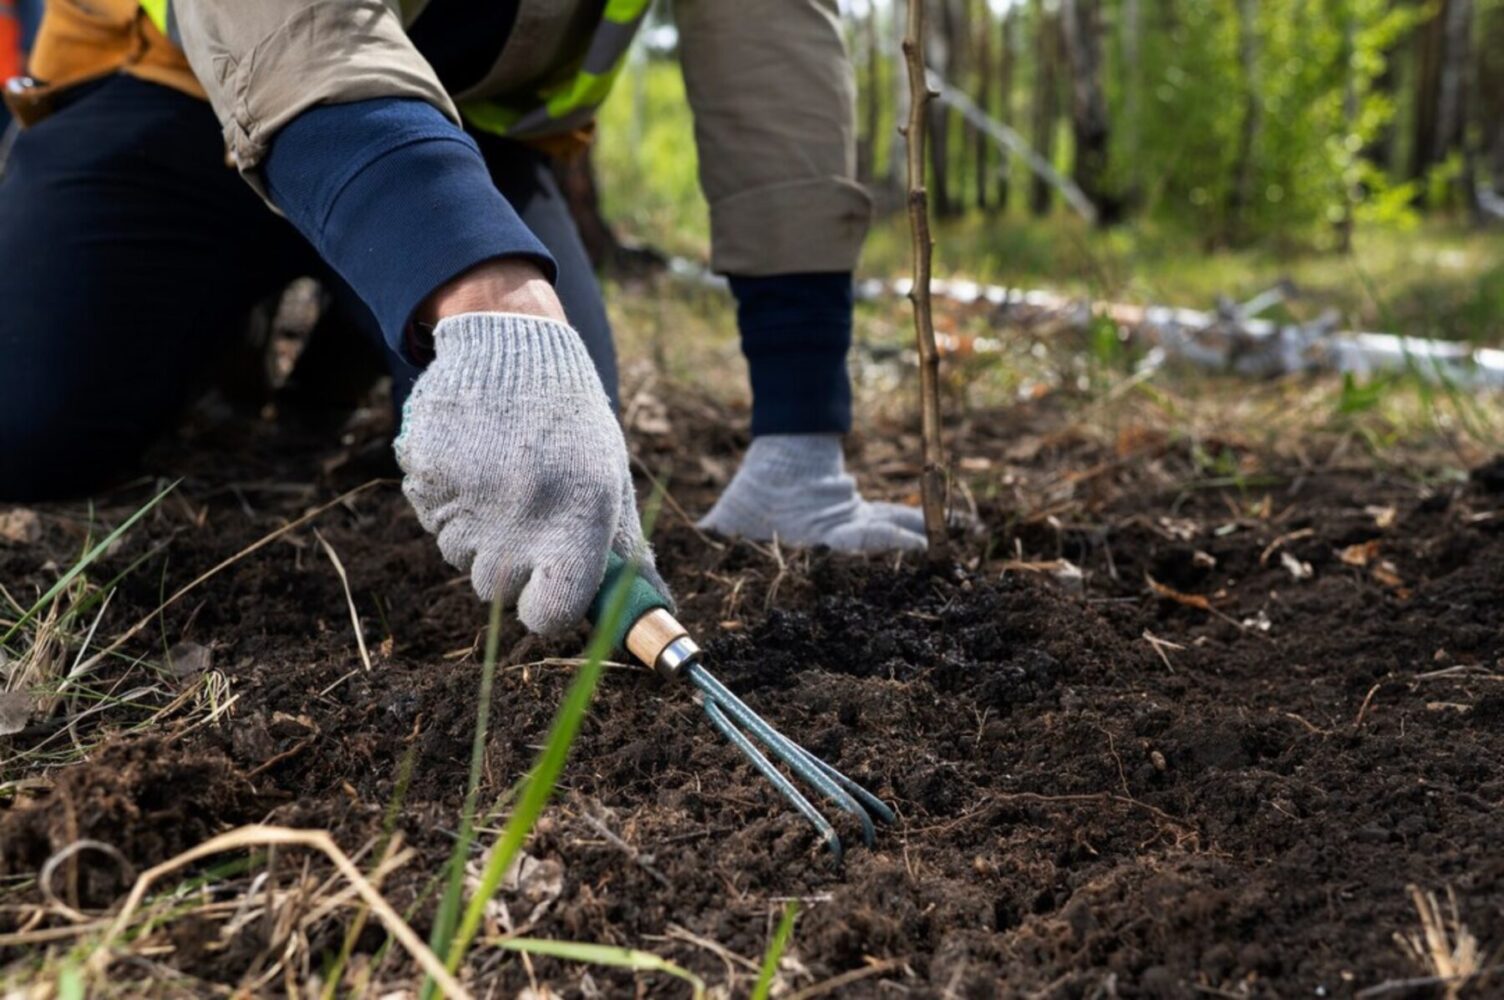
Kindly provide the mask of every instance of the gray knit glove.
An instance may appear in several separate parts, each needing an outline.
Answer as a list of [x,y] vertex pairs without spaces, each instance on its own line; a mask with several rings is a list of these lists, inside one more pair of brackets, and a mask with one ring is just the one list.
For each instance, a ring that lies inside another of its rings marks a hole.
[[641,531],[624,437],[579,335],[569,326],[549,320],[510,314],[471,313],[441,320],[434,333],[436,359],[418,379],[406,403],[395,455],[405,474],[403,489],[425,529],[436,534],[441,553],[452,566],[470,573],[477,595],[488,601],[499,593],[530,631],[548,635],[567,631],[583,618],[602,581],[609,550],[640,561],[640,571],[653,585],[663,588]]

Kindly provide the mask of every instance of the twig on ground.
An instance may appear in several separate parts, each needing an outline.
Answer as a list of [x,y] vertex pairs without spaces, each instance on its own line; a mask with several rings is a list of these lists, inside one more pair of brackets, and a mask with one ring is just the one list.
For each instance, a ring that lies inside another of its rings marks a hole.
[[113,845],[99,840],[85,838],[73,841],[51,855],[39,870],[36,884],[39,891],[49,906],[76,924],[92,923],[95,918],[83,913],[59,899],[50,885],[57,866],[83,850],[93,850],[107,855],[119,865],[127,882],[136,878],[135,868],[123,854]]
[[607,826],[603,821],[591,813],[596,803],[580,799],[581,805],[579,815],[592,829],[625,854],[664,888],[671,889],[673,884],[662,872],[653,865],[635,848],[629,844]]
[[1148,643],[1164,664],[1171,674],[1177,673],[1165,651],[1167,649],[1182,651],[1188,648],[1182,644],[1160,638],[1154,635],[1149,629],[1145,628],[1141,636]]
[[1382,681],[1374,684],[1367,693],[1358,711],[1353,724],[1355,729],[1361,728],[1371,703],[1383,683]]
[[1023,801],[1047,804],[1078,805],[1112,803],[1131,806],[1143,810],[1172,825],[1187,831],[1199,838],[1199,830],[1192,823],[1177,818],[1159,808],[1135,798],[1107,792],[1057,795],[1048,795],[1030,792],[1000,793],[991,797],[993,802]]
[[789,1000],[811,1000],[816,997],[827,995],[866,978],[883,974],[904,967],[906,963],[900,959],[889,959],[881,961],[874,961],[864,968],[851,970],[799,990],[789,995]]
[[354,633],[362,663],[368,673],[372,668],[370,656],[363,633],[363,628],[354,601],[347,573],[342,562],[334,549],[318,529],[314,528],[312,532],[330,560],[341,583],[346,600]]
[[641,459],[633,455],[632,462],[649,481],[672,511],[678,516],[703,544],[718,551],[723,551],[727,548],[726,544],[715,539],[702,530],[697,523],[683,508],[668,490],[666,485],[651,471]]

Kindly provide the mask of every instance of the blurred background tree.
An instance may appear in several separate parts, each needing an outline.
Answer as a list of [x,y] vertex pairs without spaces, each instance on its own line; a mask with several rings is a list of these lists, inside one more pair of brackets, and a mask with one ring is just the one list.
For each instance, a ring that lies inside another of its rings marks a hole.
[[[1037,278],[1057,287],[1083,283],[1099,294],[1140,293],[1146,296],[1235,294],[1288,275],[1356,287],[1355,266],[1403,300],[1406,277],[1426,280],[1426,313],[1349,289],[1337,299],[1375,322],[1393,308],[1406,323],[1458,327],[1441,334],[1504,340],[1504,278],[1490,225],[1504,225],[1504,0],[929,0],[928,66],[975,107],[964,115],[955,101],[934,101],[929,118],[929,183],[939,245],[938,273],[1014,282]],[[667,252],[704,257],[707,218],[695,187],[691,122],[678,74],[671,8],[661,3],[605,113],[595,156],[605,217],[623,234]],[[902,272],[903,148],[897,128],[908,108],[898,49],[905,0],[840,0],[858,83],[858,170],[877,200],[879,219],[864,266],[885,275]],[[977,115],[1016,134],[1096,207],[1093,225],[1081,223],[1058,185],[979,129]]]

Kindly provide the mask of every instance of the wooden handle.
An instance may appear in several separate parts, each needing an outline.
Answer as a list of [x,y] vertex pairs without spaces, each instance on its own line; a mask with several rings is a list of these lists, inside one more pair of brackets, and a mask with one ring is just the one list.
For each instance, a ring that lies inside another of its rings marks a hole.
[[626,637],[626,649],[640,662],[650,667],[655,666],[664,650],[676,640],[687,636],[688,632],[666,609],[656,608],[641,616],[631,627]]

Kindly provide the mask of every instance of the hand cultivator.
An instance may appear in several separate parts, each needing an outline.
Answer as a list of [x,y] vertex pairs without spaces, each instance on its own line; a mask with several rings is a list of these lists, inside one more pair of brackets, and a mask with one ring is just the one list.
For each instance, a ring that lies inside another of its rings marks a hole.
[[[860,822],[864,841],[870,848],[875,839],[874,818],[889,824],[896,818],[889,807],[863,787],[776,730],[703,667],[701,650],[669,610],[670,601],[641,577],[632,578],[624,610],[616,627],[615,644],[670,681],[689,681],[712,726],[733,743],[790,804],[814,826],[839,863],[843,845],[831,823],[794,783],[783,774],[756,744],[760,743],[809,787]],[[628,568],[624,560],[612,554],[604,581],[590,610],[590,620],[601,621],[612,592]]]

